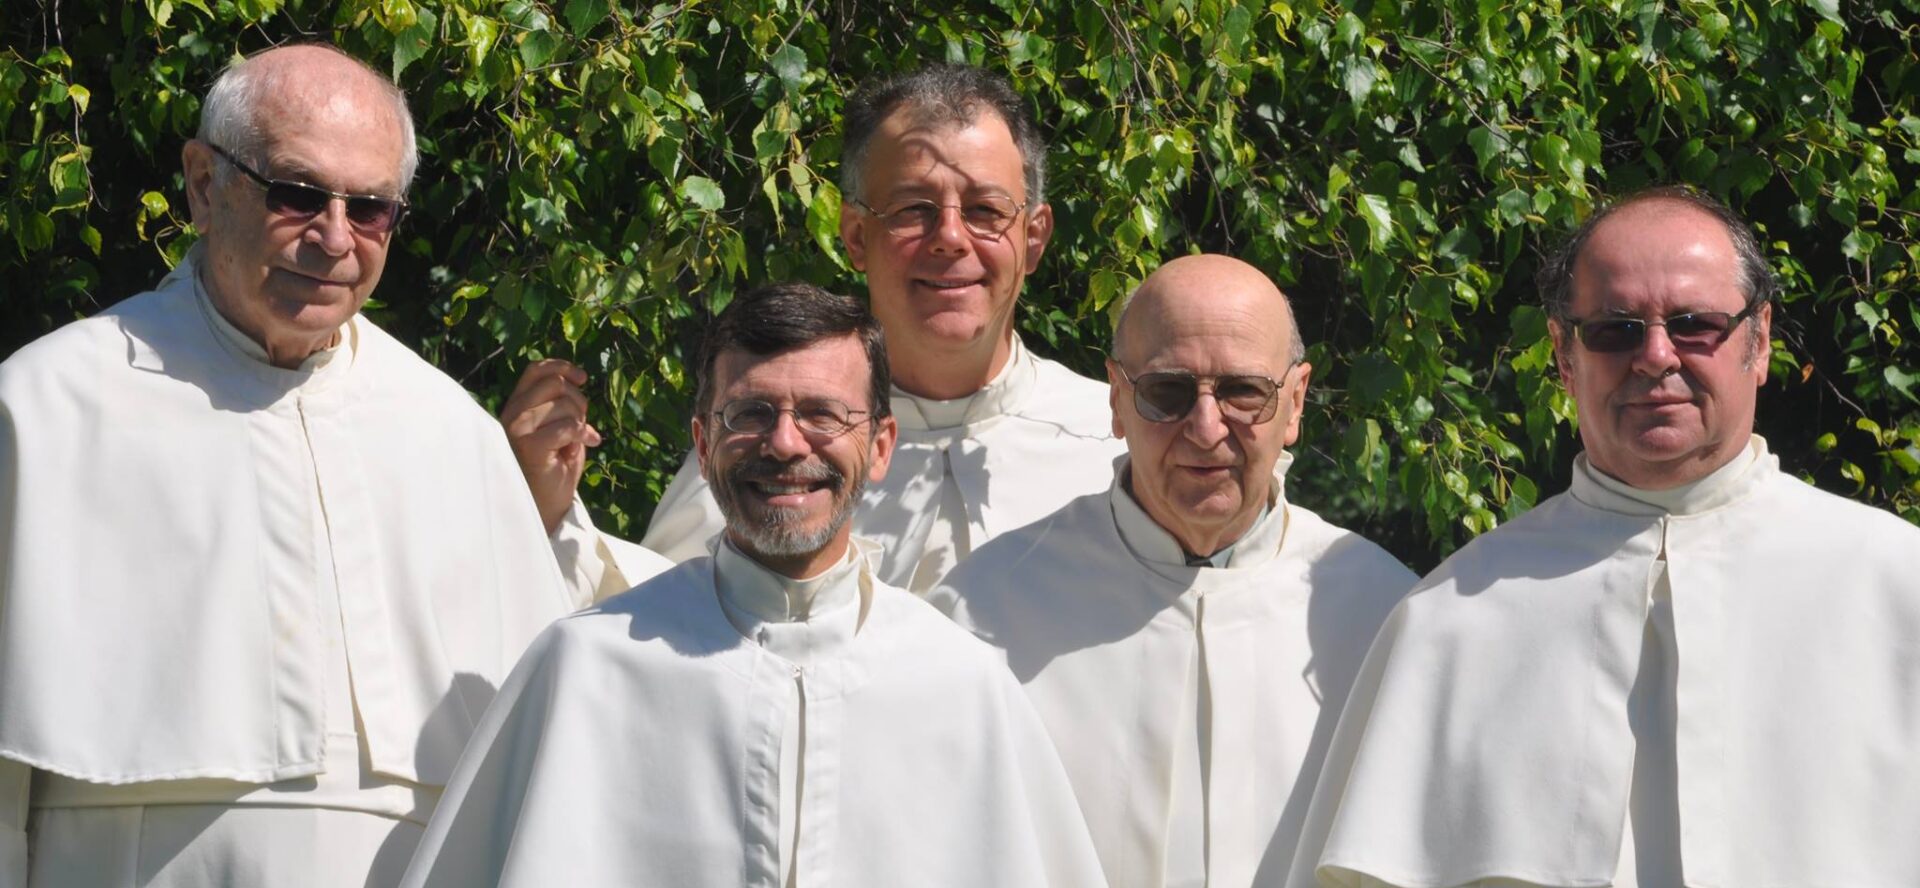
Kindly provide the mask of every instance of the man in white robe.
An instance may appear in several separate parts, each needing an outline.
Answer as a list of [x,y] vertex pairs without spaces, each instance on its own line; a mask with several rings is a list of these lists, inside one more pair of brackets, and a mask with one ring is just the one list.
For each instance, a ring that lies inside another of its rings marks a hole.
[[[840,236],[853,266],[866,274],[870,300],[892,343],[893,402],[901,433],[891,472],[868,490],[854,518],[855,533],[881,543],[880,578],[922,594],[958,560],[996,535],[1032,522],[1077,496],[1105,489],[1111,461],[1124,448],[1108,434],[1107,387],[1030,352],[1013,330],[1015,307],[1025,277],[1036,269],[1052,232],[1053,217],[1044,199],[1045,145],[1024,101],[998,76],[970,66],[935,65],[869,86],[850,99],[845,115]],[[709,554],[723,520],[691,454],[659,502],[643,544],[676,561]],[[552,405],[552,434],[537,439],[516,411],[502,411],[517,449],[524,465],[544,464],[555,449],[597,443],[577,389],[585,374],[567,370],[569,385],[543,384],[523,409]],[[574,481],[530,468],[529,481],[546,514],[566,519],[550,525],[558,540],[598,536],[574,500]],[[597,565],[570,563],[562,552],[566,572],[591,575]],[[595,545],[583,541],[565,551],[592,552]]]
[[586,602],[568,600],[504,435],[457,384],[357,313],[377,283],[417,158],[404,96],[380,75],[329,46],[297,46],[265,52],[228,69],[208,94],[199,136],[183,148],[185,183],[200,242],[156,288],[39,339],[0,364],[0,887],[383,886],[397,880],[478,717],[520,653],[543,625]]
[[1890,515],[1817,490],[1786,473],[1752,430],[1757,388],[1766,378],[1773,277],[1750,229],[1724,206],[1690,189],[1661,188],[1629,196],[1593,216],[1540,274],[1562,377],[1576,403],[1584,453],[1576,459],[1571,489],[1456,552],[1397,609],[1370,653],[1338,730],[1301,850],[1297,883],[1338,885],[1745,886],[1920,885],[1920,770],[1912,766],[1920,735],[1920,531]]
[[595,608],[562,620],[537,640],[486,714],[407,875],[406,886],[672,885],[678,888],[761,886],[1097,886],[1103,884],[1086,828],[1041,723],[996,655],[922,601],[877,578],[871,544],[852,538],[850,518],[863,483],[885,477],[896,439],[880,325],[859,301],[798,283],[743,293],[722,312],[706,338],[692,430],[701,471],[717,492],[728,530],[712,556],[694,559]]
[[1040,712],[1068,771],[1111,885],[1239,887],[1283,882],[1324,750],[1352,679],[1377,628],[1416,577],[1377,546],[1286,500],[1283,482],[1310,372],[1285,296],[1257,269],[1222,255],[1174,259],[1146,279],[1123,311],[1109,368],[1114,430],[1129,446],[1107,491],[1082,497],[1033,525],[996,538],[960,564],[931,595],[960,622],[1000,649]]

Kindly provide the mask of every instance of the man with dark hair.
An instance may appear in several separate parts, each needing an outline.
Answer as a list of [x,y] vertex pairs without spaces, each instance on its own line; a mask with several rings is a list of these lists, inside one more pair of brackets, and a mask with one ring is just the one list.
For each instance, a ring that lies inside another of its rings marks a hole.
[[199,242],[155,288],[39,339],[0,364],[0,886],[118,886],[214,888],[395,885],[479,714],[527,642],[550,621],[588,602],[568,599],[503,434],[456,383],[358,313],[379,282],[417,159],[405,97],[382,75],[333,47],[304,44],[265,51],[229,66],[206,96],[199,133],[182,148],[183,178]]
[[876,577],[874,547],[853,537],[849,518],[864,483],[883,480],[893,453],[897,426],[889,408],[887,352],[876,320],[859,301],[802,284],[783,284],[743,293],[717,317],[703,350],[693,431],[700,474],[714,490],[726,531],[713,550],[589,611],[563,619],[537,639],[481,723],[404,883],[410,886],[555,885],[792,886],[1097,886],[1103,883],[1079,810],[1039,719],[993,652],[920,600]]
[[1348,886],[1920,885],[1920,773],[1910,762],[1919,743],[1920,531],[1891,515],[1818,491],[1783,472],[1753,428],[1758,386],[1765,381],[1774,280],[1747,225],[1720,203],[1692,189],[1662,188],[1632,194],[1594,215],[1544,267],[1540,278],[1562,378],[1576,403],[1582,444],[1570,490],[1462,549],[1425,579],[1389,619],[1367,660],[1332,744],[1294,880]]
[[[849,100],[841,165],[843,200],[840,233],[852,265],[867,275],[870,302],[892,344],[892,376],[901,437],[889,477],[869,489],[853,519],[859,533],[881,544],[881,578],[921,593],[964,556],[1000,533],[1028,524],[1082,494],[1101,491],[1111,479],[1110,461],[1124,449],[1108,432],[1107,387],[1030,353],[1013,330],[1017,298],[1026,276],[1035,270],[1052,232],[1053,216],[1044,198],[1046,150],[1026,103],[1000,76],[970,66],[934,65],[869,85]],[[523,399],[526,406],[553,404],[545,425],[559,433],[536,441],[532,423],[511,409],[504,414],[524,466],[554,466],[598,439],[585,421],[585,402],[552,376],[585,379],[576,369],[530,370],[545,397]],[[677,561],[706,553],[722,524],[717,507],[691,456],[664,495],[643,543]],[[590,553],[624,545],[593,533],[574,497],[577,468],[571,474],[528,472],[568,569],[577,576],[605,576]]]

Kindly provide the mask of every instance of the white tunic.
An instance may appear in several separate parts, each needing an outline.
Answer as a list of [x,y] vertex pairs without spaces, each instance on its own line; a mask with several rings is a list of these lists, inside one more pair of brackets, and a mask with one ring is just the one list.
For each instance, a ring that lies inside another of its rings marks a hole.
[[191,258],[151,291],[34,342],[0,366],[0,573],[0,886],[350,886],[394,884],[477,717],[516,656],[543,625],[571,609],[503,434],[457,385],[361,317],[344,327],[340,345],[289,371],[270,366],[260,348],[219,316],[196,283]]
[[[869,486],[854,518],[854,533],[881,544],[880,579],[922,594],[959,560],[994,536],[1033,522],[1078,496],[1103,490],[1111,479],[1110,462],[1125,446],[1112,435],[1107,386],[1030,353],[1016,336],[1008,364],[989,385],[968,398],[933,402],[893,388],[890,401],[899,425],[899,439],[886,480]],[[677,562],[707,554],[724,523],[691,454],[658,504],[643,544]]]
[[[1283,499],[1284,460],[1275,471],[1275,500],[1267,515],[1236,542],[1224,567],[1188,567],[1177,541],[1148,517],[1117,480],[1107,492],[1081,497],[1046,519],[991,541],[947,576],[930,599],[1002,651],[1047,724],[1087,819],[1107,874],[1113,886],[1274,886],[1284,879],[1333,722],[1372,636],[1415,577],[1381,548]],[[1125,457],[1115,462],[1117,479],[1128,471]]]
[[1920,530],[1882,512],[1819,491],[1783,473],[1756,436],[1745,456],[1698,488],[1667,498],[1612,483],[1578,460],[1571,490],[1470,544],[1444,563],[1396,610],[1369,655],[1330,752],[1295,882],[1312,884],[1305,868],[1317,855],[1322,881],[1336,885],[1450,886],[1485,883],[1555,886],[1920,886],[1920,769],[1913,765],[1920,738]]
[[698,558],[592,609],[562,620],[538,638],[486,715],[403,883],[418,886],[656,885],[695,888],[1102,885],[1098,864],[1068,784],[1038,718],[992,651],[904,591],[878,583],[865,556],[800,607],[778,580],[740,578],[742,559],[723,549],[722,559]]

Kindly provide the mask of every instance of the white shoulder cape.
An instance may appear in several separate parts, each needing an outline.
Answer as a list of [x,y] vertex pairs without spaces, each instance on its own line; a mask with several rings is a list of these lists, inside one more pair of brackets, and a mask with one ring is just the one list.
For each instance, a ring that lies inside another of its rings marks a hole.
[[1295,884],[1312,885],[1314,859],[1326,884],[1357,885],[1363,876],[1401,886],[1450,886],[1500,877],[1545,886],[1601,886],[1613,879],[1627,810],[1635,747],[1627,716],[1657,555],[1666,554],[1679,652],[1676,730],[1681,858],[1691,886],[1920,886],[1920,766],[1920,528],[1785,476],[1770,457],[1746,495],[1720,508],[1689,515],[1633,515],[1597,508],[1581,484],[1468,545],[1439,567],[1394,613],[1367,658],[1330,751]]
[[[795,679],[792,665],[747,640],[727,621],[718,601],[710,559],[702,557],[557,624],[537,639],[488,712],[432,820],[404,886],[650,885],[777,888],[780,736]],[[806,671],[805,787],[796,883],[801,886],[1098,886],[1099,868],[1064,776],[1035,714],[991,651],[904,591],[871,582],[862,623],[845,656],[817,662]]]
[[1200,662],[1211,694],[1208,883],[1213,886],[1277,885],[1285,878],[1325,746],[1368,644],[1385,616],[1414,583],[1415,576],[1378,546],[1281,499],[1286,527],[1274,558],[1249,568],[1150,568],[1129,552],[1104,491],[1078,498],[1052,516],[989,542],[951,571],[929,600],[1001,650],[1045,721],[1065,765],[1113,886],[1159,886],[1165,869],[1177,733],[1195,730],[1180,705],[1198,636],[1205,635]]
[[[0,756],[85,781],[120,783],[206,777],[264,783],[320,773],[323,762],[323,653],[316,619],[343,619],[355,695],[374,772],[429,785],[444,783],[478,716],[524,646],[544,625],[571,609],[528,493],[499,426],[458,385],[362,317],[349,326],[359,338],[350,370],[318,388],[230,350],[200,313],[190,261],[152,290],[34,341],[0,367]],[[316,539],[330,539],[342,614],[318,614]],[[326,497],[324,516],[307,509],[316,484]]]

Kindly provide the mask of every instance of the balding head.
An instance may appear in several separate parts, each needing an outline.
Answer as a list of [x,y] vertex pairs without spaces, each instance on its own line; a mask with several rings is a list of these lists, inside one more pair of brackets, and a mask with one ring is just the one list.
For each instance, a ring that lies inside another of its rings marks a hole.
[[[299,44],[265,50],[232,65],[221,74],[205,98],[197,137],[202,141],[223,146],[256,167],[266,161],[262,155],[268,122],[285,114],[322,115],[367,127],[367,109],[387,109],[376,129],[392,127],[403,147],[399,175],[402,192],[410,183],[419,164],[413,124],[403,91],[377,71],[335,47],[322,44]],[[222,177],[232,175],[231,170],[222,170]]]
[[1227,256],[1199,255],[1172,260],[1147,278],[1124,305],[1115,336],[1115,355],[1108,365],[1115,434],[1127,441],[1130,459],[1127,489],[1137,503],[1191,555],[1210,555],[1240,538],[1275,498],[1274,468],[1285,446],[1296,440],[1309,370],[1286,297],[1261,271]]
[[340,330],[367,300],[380,277],[398,213],[394,204],[404,196],[415,162],[414,138],[403,95],[377,72],[330,46],[304,45],[267,50],[233,66],[219,78],[204,104],[201,134],[182,148],[188,201],[199,233],[197,273],[216,310],[265,349],[275,366],[298,367],[310,355],[341,340]]
[[1305,347],[1288,300],[1264,273],[1237,258],[1217,254],[1182,256],[1162,265],[1124,299],[1115,330],[1115,354],[1124,361],[1129,357],[1131,330],[1158,327],[1170,320],[1204,321],[1212,312],[1204,306],[1212,301],[1217,309],[1228,309],[1236,302],[1249,311],[1249,319],[1259,321],[1262,327],[1283,336],[1286,362],[1296,364],[1305,361]]

